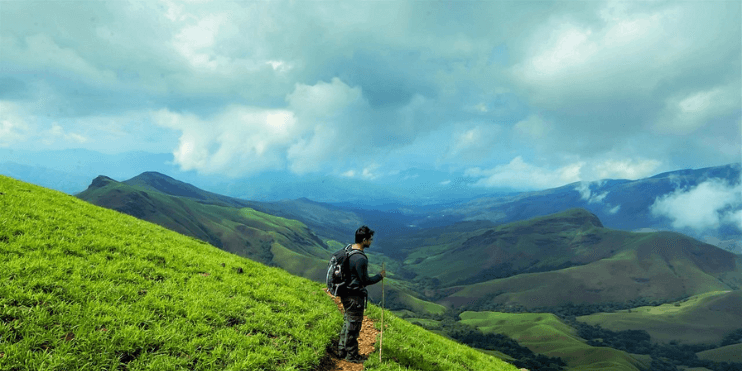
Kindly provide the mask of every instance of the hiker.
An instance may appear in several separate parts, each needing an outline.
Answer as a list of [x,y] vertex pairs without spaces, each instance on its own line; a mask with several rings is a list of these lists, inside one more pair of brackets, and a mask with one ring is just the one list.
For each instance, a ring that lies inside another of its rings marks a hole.
[[366,306],[368,293],[365,287],[379,282],[387,275],[384,270],[372,277],[367,276],[368,260],[364,252],[373,242],[374,231],[364,225],[357,229],[355,233],[355,242],[350,248],[360,251],[350,254],[348,259],[350,276],[350,283],[345,287],[341,287],[338,292],[345,312],[344,323],[340,336],[338,353],[339,357],[354,363],[361,363],[366,359],[359,354],[358,339],[362,324],[364,311]]

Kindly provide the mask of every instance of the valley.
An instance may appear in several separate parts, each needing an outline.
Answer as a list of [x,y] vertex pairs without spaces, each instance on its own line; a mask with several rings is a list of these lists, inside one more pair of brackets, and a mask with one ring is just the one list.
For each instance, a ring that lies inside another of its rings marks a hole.
[[[533,352],[532,356],[518,350],[520,366],[538,364],[545,368],[549,361],[537,361],[538,354],[563,360],[565,369],[611,369],[642,370],[686,364],[653,354],[635,354],[578,337],[580,326],[598,326],[614,332],[645,331],[653,344],[705,344],[705,348],[675,353],[706,360],[710,370],[723,370],[735,344],[721,345],[720,340],[742,326],[742,314],[731,305],[707,306],[702,298],[720,292],[739,293],[742,286],[742,257],[676,232],[634,232],[606,228],[599,217],[586,209],[574,208],[510,223],[498,223],[492,220],[451,221],[431,220],[422,214],[354,209],[303,200],[267,203],[241,200],[210,193],[160,174],[150,173],[122,182],[100,177],[79,197],[93,203],[130,214],[208,242],[224,250],[321,282],[328,256],[347,242],[357,226],[365,222],[378,230],[378,243],[369,254],[371,272],[378,271],[384,261],[388,271],[385,307],[413,323],[454,338],[441,324],[455,321],[484,339],[488,333],[505,335]],[[691,309],[688,315],[648,316],[654,312],[678,306]],[[380,304],[381,293],[378,285],[369,288],[372,301]],[[694,320],[702,317],[723,318],[724,326]],[[426,222],[436,226],[422,229]],[[499,351],[504,360],[511,356]]]

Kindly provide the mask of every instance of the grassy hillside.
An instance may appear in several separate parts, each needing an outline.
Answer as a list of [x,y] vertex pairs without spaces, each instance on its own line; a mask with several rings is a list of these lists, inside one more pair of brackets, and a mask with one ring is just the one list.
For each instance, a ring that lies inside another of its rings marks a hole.
[[460,315],[461,322],[476,327],[485,333],[495,333],[507,335],[530,349],[534,352],[552,357],[559,357],[567,363],[569,370],[607,370],[616,371],[620,370],[633,371],[644,370],[649,366],[648,357],[633,356],[625,352],[605,347],[596,347],[588,345],[586,341],[577,335],[577,331],[552,314],[546,313],[524,313],[520,314],[491,312],[465,312]]
[[[298,221],[270,215],[245,207],[238,208],[227,205],[202,203],[193,198],[172,196],[152,190],[151,187],[143,188],[115,181],[109,178],[98,177],[87,190],[76,196],[94,204],[119,211],[160,225],[177,232],[195,237],[229,252],[267,264],[279,266],[295,274],[319,280],[331,252],[325,243],[311,232],[307,226]],[[196,193],[186,187],[181,193]]]
[[235,207],[239,208],[248,207],[269,214],[291,219],[300,220],[319,235],[329,239],[343,240],[349,237],[363,222],[356,213],[341,210],[330,205],[311,201],[306,199],[286,200],[275,202],[259,202],[239,199],[217,194],[200,189],[190,184],[182,182],[157,172],[145,172],[122,183],[140,188],[149,191],[154,191],[173,196],[189,198],[201,203]]
[[715,362],[719,362],[736,363],[742,364],[742,344],[735,344],[726,346],[697,353],[698,358]]
[[557,214],[480,230],[439,235],[432,231],[426,236],[417,240],[418,251],[409,256],[403,269],[415,272],[417,282],[434,282],[436,302],[451,308],[468,308],[472,310],[486,310],[505,305],[528,308],[625,303],[635,300],[648,299],[666,302],[711,291],[734,290],[742,287],[742,263],[739,256],[680,234],[670,232],[634,233],[603,228],[595,216],[584,210],[574,209]]
[[[89,188],[76,196],[94,204],[119,211],[160,225],[183,234],[198,238],[224,250],[263,263],[280,267],[294,274],[317,281],[324,279],[328,259],[331,253],[346,245],[333,240],[322,241],[302,222],[264,213],[247,207],[233,207],[238,204],[224,203],[230,198],[205,192],[187,184],[159,175],[146,173],[126,182],[119,182],[102,176],[95,179]],[[401,307],[429,314],[441,313],[445,308],[440,305],[418,299],[407,283],[394,280],[391,267],[387,302],[393,307]],[[392,262],[380,255],[371,253],[369,257],[371,261],[370,272],[381,271],[381,261]],[[380,301],[381,293],[374,287],[371,291],[372,300]],[[315,205],[313,209],[295,210],[295,214],[309,213],[320,206]],[[307,201],[297,200],[299,204],[312,204]],[[160,191],[164,191],[183,196],[173,196]]]
[[729,333],[742,328],[742,290],[722,291],[705,293],[680,301],[655,307],[642,307],[610,313],[599,313],[587,316],[577,317],[578,320],[592,325],[598,324],[602,327],[614,331],[637,330],[644,330],[648,332],[654,342],[661,342],[666,343],[673,341],[688,344],[719,344]]
[[[321,370],[327,347],[340,329],[342,317],[319,284],[220,250],[200,241],[114,211],[94,206],[67,195],[0,176],[0,356],[0,370],[177,370]],[[402,321],[387,312],[385,316],[384,357],[382,362],[372,355],[366,368],[382,370],[516,370],[513,366]],[[368,312],[371,317],[380,318],[381,310],[373,305]]]

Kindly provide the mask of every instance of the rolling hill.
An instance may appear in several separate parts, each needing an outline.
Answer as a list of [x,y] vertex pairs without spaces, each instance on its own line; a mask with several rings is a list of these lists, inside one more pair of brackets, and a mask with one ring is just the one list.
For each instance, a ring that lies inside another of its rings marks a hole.
[[[197,238],[221,249],[266,264],[280,267],[290,272],[319,282],[323,281],[329,256],[345,244],[316,235],[313,230],[300,221],[273,215],[253,209],[248,206],[261,207],[264,211],[279,212],[285,215],[303,215],[305,219],[321,225],[323,218],[334,219],[330,228],[349,228],[353,225],[353,231],[346,233],[346,241],[361,223],[354,214],[328,209],[320,204],[305,200],[288,201],[273,203],[255,203],[206,192],[190,185],[156,173],[145,173],[126,182],[119,182],[104,176],[97,177],[87,190],[77,195],[80,199],[148,221],[155,223],[174,231]],[[420,313],[439,314],[446,310],[443,306],[422,300],[408,284],[391,273],[387,283],[388,303],[395,308],[415,310]],[[370,272],[381,271],[381,262],[390,260],[376,254],[370,254]],[[371,300],[380,301],[382,296],[379,288],[370,288]]]
[[448,232],[452,229],[430,230],[391,243],[399,252],[404,263],[401,269],[413,273],[417,282],[433,282],[434,289],[427,290],[428,298],[451,308],[490,309],[500,306],[511,306],[528,308],[625,303],[645,299],[666,302],[711,291],[739,289],[742,285],[742,257],[683,235],[671,232],[635,233],[605,228],[596,216],[582,209],[572,209],[564,212],[489,228]]
[[[118,212],[95,206],[65,194],[0,176],[0,284],[0,370],[87,369],[163,370],[168,369],[213,370],[326,370],[327,348],[340,329],[342,316],[319,284],[220,250],[200,241]],[[512,365],[409,324],[387,312],[383,359],[376,352],[367,362],[367,368],[379,370],[517,370]],[[367,314],[377,322],[382,310],[372,304]]]
[[330,239],[341,241],[348,239],[363,222],[357,214],[340,209],[330,205],[312,201],[307,199],[287,200],[271,202],[262,202],[239,199],[209,192],[157,172],[145,172],[122,183],[151,191],[156,191],[167,195],[188,198],[203,204],[210,204],[240,208],[248,207],[261,212],[285,218],[298,220],[305,224],[320,236]]
[[588,370],[635,371],[649,369],[648,357],[635,356],[626,352],[605,347],[590,346],[584,339],[580,338],[576,330],[563,322],[555,315],[548,313],[509,313],[487,312],[465,312],[460,315],[462,323],[474,326],[486,333],[493,333],[504,334],[516,340],[533,351],[548,356],[561,358],[566,362],[570,370]]
[[[293,273],[318,280],[324,275],[322,271],[330,254],[329,247],[305,225],[298,221],[266,214],[247,207],[234,207],[238,201],[222,200],[221,196],[202,193],[184,186],[172,187],[158,183],[144,188],[138,180],[129,184],[120,182],[101,176],[94,180],[87,190],[77,195],[80,199],[160,225],[174,231],[197,238],[224,250],[262,263],[281,267]],[[188,196],[173,196],[158,191],[162,187],[170,192]],[[233,202],[232,206],[226,202]]]
[[641,307],[618,311],[611,313],[601,313],[578,317],[577,320],[593,325],[598,324],[602,327],[614,331],[639,330],[647,331],[654,342],[668,343],[672,341],[688,344],[716,344],[721,343],[725,336],[736,329],[742,329],[742,290],[703,293],[677,302],[654,307]]

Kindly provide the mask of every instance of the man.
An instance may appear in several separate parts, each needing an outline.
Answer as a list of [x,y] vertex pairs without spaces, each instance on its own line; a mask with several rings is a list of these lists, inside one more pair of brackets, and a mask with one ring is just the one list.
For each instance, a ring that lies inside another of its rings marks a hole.
[[359,354],[358,343],[358,337],[361,329],[368,293],[365,287],[380,282],[385,276],[386,272],[383,270],[378,274],[372,277],[368,277],[368,260],[364,252],[373,242],[374,231],[364,225],[355,232],[355,242],[351,247],[355,251],[351,253],[348,259],[350,278],[350,284],[338,291],[345,312],[344,322],[339,341],[339,356],[350,362],[361,363],[366,359]]

